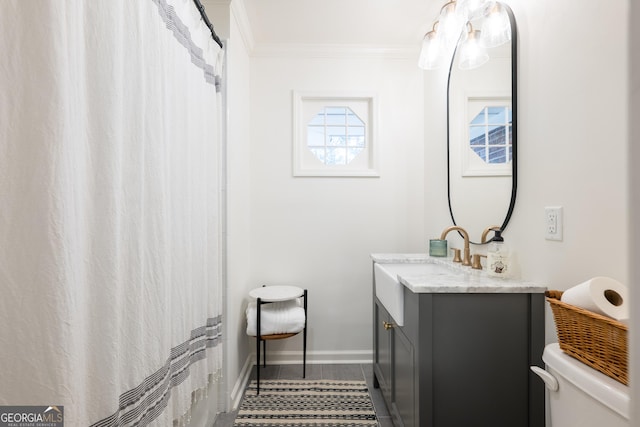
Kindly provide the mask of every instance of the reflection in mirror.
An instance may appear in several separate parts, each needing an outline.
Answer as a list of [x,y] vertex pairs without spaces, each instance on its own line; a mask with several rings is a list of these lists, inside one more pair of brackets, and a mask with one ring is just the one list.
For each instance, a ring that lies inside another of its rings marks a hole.
[[[462,56],[466,35],[479,28],[489,32],[486,22],[491,18],[486,14],[471,21],[465,28],[459,45],[452,58],[449,75],[448,100],[448,191],[450,212],[453,223],[462,226],[473,236],[478,236],[473,241],[479,243],[481,233],[486,227],[497,224],[504,230],[508,223],[514,208],[517,181],[516,154],[517,145],[516,43],[516,29],[512,11],[505,5],[495,2],[496,12],[506,14],[510,38],[504,36],[504,28],[497,27],[487,40],[482,34],[482,47],[490,59],[475,68],[470,69],[461,61],[469,61]],[[486,45],[499,42],[501,37],[503,44],[491,48]]]

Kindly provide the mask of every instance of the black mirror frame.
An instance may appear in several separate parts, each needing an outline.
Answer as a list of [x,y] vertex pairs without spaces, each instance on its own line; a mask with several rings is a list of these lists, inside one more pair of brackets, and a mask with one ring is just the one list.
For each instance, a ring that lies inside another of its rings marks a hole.
[[[512,216],[515,205],[517,189],[517,134],[517,112],[518,108],[517,95],[517,47],[518,41],[517,32],[517,28],[514,15],[510,7],[500,1],[500,6],[504,7],[509,17],[511,32],[511,82],[512,104],[512,185],[510,203],[505,219],[500,227],[501,231],[504,231]],[[447,194],[450,217],[454,225],[457,225],[453,211],[451,201],[451,169],[450,164],[451,160],[450,147],[450,97],[451,73],[455,60],[456,48],[452,56],[447,82],[447,118],[446,122],[447,126]],[[483,244],[485,243],[469,242],[473,244]]]

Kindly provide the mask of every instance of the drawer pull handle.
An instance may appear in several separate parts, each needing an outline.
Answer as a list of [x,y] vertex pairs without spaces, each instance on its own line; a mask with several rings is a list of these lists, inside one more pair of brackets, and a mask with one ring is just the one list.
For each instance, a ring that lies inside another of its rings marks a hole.
[[393,328],[396,326],[392,323],[391,323],[384,321],[383,324],[385,330],[388,330]]

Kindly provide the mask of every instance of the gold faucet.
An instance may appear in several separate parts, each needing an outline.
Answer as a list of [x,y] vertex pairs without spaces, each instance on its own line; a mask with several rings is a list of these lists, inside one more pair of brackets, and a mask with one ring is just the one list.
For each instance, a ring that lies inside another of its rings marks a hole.
[[500,226],[496,225],[494,225],[486,228],[483,232],[481,236],[481,243],[486,243],[487,241],[487,236],[490,231],[499,231],[501,230]]
[[471,266],[470,255],[470,246],[468,233],[460,226],[450,226],[443,231],[440,238],[441,240],[445,240],[446,237],[449,232],[455,230],[459,231],[462,235],[464,239],[464,253],[462,261],[462,265],[467,266]]

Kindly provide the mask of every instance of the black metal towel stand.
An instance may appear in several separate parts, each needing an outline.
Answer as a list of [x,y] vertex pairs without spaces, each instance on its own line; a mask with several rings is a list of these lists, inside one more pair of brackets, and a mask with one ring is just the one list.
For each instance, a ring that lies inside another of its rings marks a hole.
[[[270,302],[264,302],[261,298],[257,298],[256,309],[257,320],[256,331],[256,378],[257,390],[256,394],[259,395],[260,387],[260,359],[261,355],[260,342],[262,342],[263,348],[262,347],[263,366],[266,367],[266,340],[262,338],[261,332],[261,305],[266,304]],[[305,288],[301,296],[303,299],[303,307],[305,316],[303,332],[303,378],[306,378],[306,358],[307,336],[307,302],[308,292]]]

